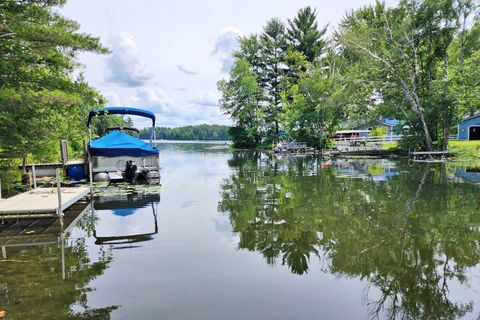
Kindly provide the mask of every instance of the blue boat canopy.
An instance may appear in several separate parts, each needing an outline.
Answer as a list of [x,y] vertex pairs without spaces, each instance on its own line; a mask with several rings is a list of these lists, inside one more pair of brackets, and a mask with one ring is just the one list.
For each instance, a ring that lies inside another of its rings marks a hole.
[[158,155],[159,153],[158,149],[149,145],[149,144],[145,142],[120,131],[114,131],[96,140],[92,141],[89,150],[92,156],[114,157],[121,156],[141,157],[154,155]]
[[105,108],[92,110],[89,114],[87,123],[87,127],[90,127],[91,121],[92,118],[97,115],[114,114],[118,114],[125,115],[125,114],[141,116],[143,117],[150,118],[152,121],[152,125],[155,126],[155,115],[151,112],[149,111],[136,108],[126,107],[107,107]]
[[125,217],[133,214],[138,210],[134,208],[124,208],[122,209],[116,209],[112,211],[113,214],[119,216]]

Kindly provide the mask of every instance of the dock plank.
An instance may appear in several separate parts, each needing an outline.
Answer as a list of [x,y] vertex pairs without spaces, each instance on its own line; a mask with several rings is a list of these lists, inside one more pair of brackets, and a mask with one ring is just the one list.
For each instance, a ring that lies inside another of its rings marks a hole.
[[[0,203],[0,215],[11,214],[42,213],[56,213],[58,206],[58,201],[57,188],[37,188],[3,200]],[[90,190],[88,187],[73,187],[69,188],[61,188],[62,209],[65,209],[88,194]]]

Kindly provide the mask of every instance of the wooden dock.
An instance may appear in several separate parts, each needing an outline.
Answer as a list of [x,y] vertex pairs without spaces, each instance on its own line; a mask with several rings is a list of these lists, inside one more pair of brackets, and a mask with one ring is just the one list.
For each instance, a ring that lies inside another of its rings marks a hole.
[[351,149],[337,150],[329,150],[324,153],[325,156],[349,156],[347,155],[356,156],[381,156],[392,155],[392,150],[372,149],[371,149],[349,148]]
[[5,251],[4,247],[21,247],[25,246],[58,243],[58,236],[63,232],[67,232],[74,227],[78,219],[82,217],[90,208],[89,203],[83,201],[79,201],[67,209],[64,216],[64,226],[63,230],[58,221],[58,217],[38,218],[13,219],[5,220],[0,226],[0,246]]
[[65,209],[87,195],[90,191],[90,187],[71,187],[67,188],[61,188],[60,197],[59,201],[59,193],[57,188],[39,188],[31,190],[9,198],[0,200],[0,218],[17,218],[22,216],[35,214],[36,217],[47,217],[55,216],[62,212]]
[[409,157],[413,158],[415,160],[419,159],[419,160],[439,158],[443,160],[447,159],[450,155],[451,157],[451,152],[447,151],[422,151],[418,152],[409,152]]

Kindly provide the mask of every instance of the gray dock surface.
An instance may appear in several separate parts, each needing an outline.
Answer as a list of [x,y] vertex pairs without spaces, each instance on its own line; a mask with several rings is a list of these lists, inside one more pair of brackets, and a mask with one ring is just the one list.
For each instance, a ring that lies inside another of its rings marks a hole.
[[[56,214],[59,207],[58,194],[58,188],[37,188],[6,199],[0,200],[0,218],[5,215],[28,214]],[[61,188],[61,208],[65,209],[87,195],[90,191],[89,187],[71,187],[69,188]]]

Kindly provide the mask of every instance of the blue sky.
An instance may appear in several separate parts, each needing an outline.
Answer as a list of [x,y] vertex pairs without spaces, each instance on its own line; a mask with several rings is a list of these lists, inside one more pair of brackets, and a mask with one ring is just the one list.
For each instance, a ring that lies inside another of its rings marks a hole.
[[[199,1],[177,0],[138,0],[134,1],[118,0],[69,0],[61,10],[63,15],[80,23],[82,31],[98,37],[113,52],[109,55],[80,54],[80,59],[86,80],[106,97],[110,106],[133,106],[151,110],[158,116],[157,125],[172,127],[193,124],[230,124],[230,120],[219,111],[218,104],[219,95],[216,85],[217,81],[226,77],[232,61],[231,53],[237,46],[237,36],[259,32],[268,19],[275,17],[285,20],[294,16],[298,9],[309,5],[316,8],[319,25],[335,26],[347,11],[375,2],[374,0],[332,0],[328,1],[284,0],[209,0]],[[145,121],[134,118],[137,127],[147,125]]]

